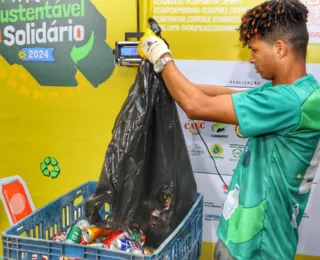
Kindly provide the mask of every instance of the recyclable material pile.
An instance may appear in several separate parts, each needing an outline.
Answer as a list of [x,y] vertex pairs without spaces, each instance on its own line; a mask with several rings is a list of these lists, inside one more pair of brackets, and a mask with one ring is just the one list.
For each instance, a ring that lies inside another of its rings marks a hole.
[[75,225],[68,229],[67,232],[58,232],[52,241],[59,242],[63,242],[68,243],[107,249],[118,250],[128,252],[134,254],[139,254],[152,255],[155,249],[145,246],[146,241],[146,237],[141,230],[137,227],[126,228],[123,232],[119,231],[115,232],[104,228],[91,225],[87,220],[81,220]]

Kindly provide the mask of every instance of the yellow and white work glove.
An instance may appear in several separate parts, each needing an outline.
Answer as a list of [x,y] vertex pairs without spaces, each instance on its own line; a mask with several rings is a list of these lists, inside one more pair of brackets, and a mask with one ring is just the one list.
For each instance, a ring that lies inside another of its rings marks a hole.
[[148,59],[153,65],[154,63],[154,70],[158,73],[162,71],[163,67],[162,65],[161,67],[162,62],[160,61],[161,57],[165,54],[169,54],[171,57],[171,52],[168,48],[167,44],[150,29],[148,28],[144,34],[141,38],[138,45],[138,52],[141,57],[145,59]]

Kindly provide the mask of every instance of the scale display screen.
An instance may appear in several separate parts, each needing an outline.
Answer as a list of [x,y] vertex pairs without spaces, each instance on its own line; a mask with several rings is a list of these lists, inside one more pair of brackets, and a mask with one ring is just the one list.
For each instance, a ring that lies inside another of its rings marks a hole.
[[137,49],[137,46],[124,46],[120,48],[120,56],[125,57],[139,56]]

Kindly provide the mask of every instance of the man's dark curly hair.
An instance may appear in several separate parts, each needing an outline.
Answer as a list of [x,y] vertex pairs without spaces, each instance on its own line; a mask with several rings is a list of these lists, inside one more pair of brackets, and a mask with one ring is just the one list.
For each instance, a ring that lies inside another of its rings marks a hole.
[[268,42],[272,44],[281,39],[291,46],[296,53],[305,56],[309,39],[309,35],[307,29],[307,22],[308,12],[307,7],[298,0],[273,0],[271,1],[267,1],[247,11],[247,12],[242,18],[242,22],[239,28],[240,34],[240,40],[243,44],[244,47],[249,44],[250,39],[257,35],[258,35],[260,39]]

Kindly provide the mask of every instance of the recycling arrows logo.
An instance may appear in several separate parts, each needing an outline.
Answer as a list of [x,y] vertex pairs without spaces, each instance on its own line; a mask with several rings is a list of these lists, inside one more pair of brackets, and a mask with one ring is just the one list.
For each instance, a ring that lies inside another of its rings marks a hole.
[[55,158],[51,157],[46,157],[42,163],[40,164],[40,168],[44,176],[53,178],[57,178],[59,175],[61,171],[59,165],[58,161]]

